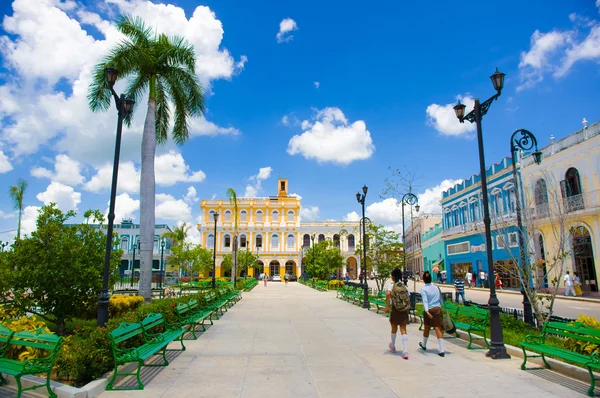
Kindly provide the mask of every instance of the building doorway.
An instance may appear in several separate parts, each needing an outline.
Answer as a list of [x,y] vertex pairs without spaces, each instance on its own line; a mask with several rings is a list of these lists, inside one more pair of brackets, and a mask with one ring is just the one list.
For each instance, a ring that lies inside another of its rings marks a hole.
[[[348,274],[350,279],[354,280],[357,279],[357,261],[355,257],[349,257],[346,261],[346,271]],[[342,276],[345,277],[345,275]]]
[[294,261],[290,260],[291,261],[287,261],[285,265],[285,271],[288,275],[293,276],[291,275],[296,275],[296,264]]
[[262,261],[258,260],[254,266],[254,277],[258,279],[264,272],[264,264]]
[[573,231],[572,236],[572,246],[574,258],[574,272],[577,272],[582,284],[582,290],[587,291],[598,292],[598,288],[593,251],[590,234],[587,228],[580,226]]
[[276,260],[274,260],[270,262],[270,268],[269,275],[271,276],[280,275],[280,263]]
[[502,288],[520,288],[520,281],[518,277],[513,270],[515,269],[512,260],[499,260],[494,262],[494,268],[497,274],[496,277],[500,279],[502,283]]

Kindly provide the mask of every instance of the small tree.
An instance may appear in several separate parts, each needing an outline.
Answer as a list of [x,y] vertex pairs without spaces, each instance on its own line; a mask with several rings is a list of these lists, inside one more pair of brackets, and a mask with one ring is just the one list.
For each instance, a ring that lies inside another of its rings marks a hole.
[[[539,328],[548,321],[553,312],[554,303],[563,275],[566,270],[566,260],[570,254],[569,245],[571,234],[567,227],[569,215],[562,207],[563,203],[559,185],[553,181],[551,175],[545,174],[546,192],[540,197],[534,198],[530,195],[525,195],[522,207],[522,233],[525,249],[525,255],[523,259],[511,249],[511,234],[518,230],[513,223],[507,223],[500,217],[493,218],[493,226],[500,241],[506,249],[510,259],[510,267],[506,270],[509,276],[518,279],[531,304],[534,317]],[[537,243],[538,232],[541,225],[549,226],[555,242],[554,247],[540,247]]]
[[329,279],[329,276],[337,270],[343,263],[344,257],[342,256],[339,248],[334,247],[332,242],[328,240],[325,240],[314,245],[311,249],[307,251],[306,263],[306,268],[309,275],[323,279]]
[[233,257],[232,254],[225,254],[223,258],[223,260],[220,266],[222,271],[223,275],[228,272],[231,272],[232,268],[233,261]]
[[257,262],[258,256],[249,251],[247,247],[245,251],[238,251],[237,254],[238,258],[237,259],[238,263],[237,264],[238,273],[241,274],[242,271],[247,272],[248,268]]
[[213,251],[205,248],[199,245],[198,245],[192,249],[192,268],[193,272],[195,272],[207,275],[208,273],[212,271],[213,263]]
[[[382,225],[371,225],[367,226],[366,230],[367,238],[367,261],[366,272],[370,272],[374,275],[378,290],[383,290],[385,283],[389,278],[390,273],[393,269],[402,267],[402,260],[401,249],[403,245],[399,242],[400,238],[399,234],[393,231],[387,229]],[[363,255],[362,241],[356,248],[356,255]]]
[[[72,225],[65,225],[66,221],[77,214],[72,211],[64,213],[52,203],[40,209],[37,221],[37,230],[27,237],[18,241],[10,252],[5,253],[0,264],[1,269],[0,296],[22,313],[33,313],[48,321],[55,322],[59,336],[64,334],[66,321],[79,316],[86,305],[97,302],[101,287],[106,245],[106,236],[102,228],[94,228],[88,223]],[[122,250],[111,251],[111,286],[116,279]],[[84,212],[85,219],[103,225],[104,216],[97,210]],[[114,238],[114,246],[118,246],[118,237]]]

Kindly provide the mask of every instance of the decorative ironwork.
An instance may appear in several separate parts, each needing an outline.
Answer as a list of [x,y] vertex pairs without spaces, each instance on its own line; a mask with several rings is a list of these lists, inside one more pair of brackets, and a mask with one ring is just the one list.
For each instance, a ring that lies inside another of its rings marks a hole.
[[418,198],[413,194],[409,192],[402,197],[402,204],[404,204],[412,206],[416,205],[418,202]]
[[515,131],[511,137],[511,154],[514,154],[519,149],[524,151],[528,151],[535,148],[537,152],[537,141],[534,135],[529,131],[524,129],[520,129]]
[[[482,117],[486,114],[492,103],[495,100],[501,95],[498,93],[487,100],[480,104],[480,108],[481,116]],[[467,120],[472,123],[475,123],[476,119],[475,118],[475,109],[472,110],[472,111],[467,114],[464,118],[464,120]]]

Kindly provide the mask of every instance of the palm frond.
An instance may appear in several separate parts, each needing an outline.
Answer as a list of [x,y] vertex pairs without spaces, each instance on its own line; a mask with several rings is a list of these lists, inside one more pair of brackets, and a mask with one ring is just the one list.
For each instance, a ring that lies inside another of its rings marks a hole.
[[133,17],[129,15],[122,15],[119,19],[117,25],[117,29],[126,36],[130,38],[137,45],[144,47],[148,47],[152,40],[152,29],[146,26],[142,18],[140,17]]
[[181,81],[177,80],[171,75],[163,75],[162,78],[167,82],[166,89],[173,103],[174,109],[174,122],[172,136],[173,140],[177,145],[181,145],[189,139],[189,130],[187,120],[189,114],[187,109],[188,101],[186,97],[186,92]]
[[23,179],[19,179],[16,185],[10,186],[9,193],[13,202],[13,206],[15,210],[21,210],[23,203],[24,193],[28,186],[28,182]]
[[182,37],[176,36],[169,38],[165,35],[161,35],[158,40],[157,44],[160,50],[160,56],[158,60],[160,64],[172,66],[173,65],[182,65],[187,71],[193,75],[195,75],[195,67],[196,57],[193,45]]
[[101,111],[105,111],[109,108],[112,95],[106,78],[105,69],[109,66],[103,61],[94,66],[93,79],[88,91],[87,97],[89,108],[94,112]]
[[238,215],[237,195],[236,192],[233,188],[229,188],[227,191],[227,195],[230,201],[234,206],[234,231],[237,231]]
[[163,78],[159,76],[156,80],[156,116],[155,120],[156,132],[156,139],[158,144],[162,144],[166,142],[168,138],[168,132],[171,114]]

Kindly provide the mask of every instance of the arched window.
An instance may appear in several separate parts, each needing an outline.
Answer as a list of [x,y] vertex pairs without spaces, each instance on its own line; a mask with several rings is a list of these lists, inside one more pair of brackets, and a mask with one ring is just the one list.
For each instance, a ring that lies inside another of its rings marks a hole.
[[231,211],[227,210],[226,212],[225,210],[225,222],[230,222],[231,220]]
[[287,214],[288,218],[287,221],[290,222],[294,222],[294,212],[290,210],[290,212],[289,210]]
[[263,220],[263,212],[260,210],[259,209],[256,213],[256,222],[262,222]]
[[582,193],[580,181],[580,177],[577,168],[569,168],[566,173],[565,177],[567,188],[566,196],[572,196],[579,195]]
[[535,202],[536,206],[549,203],[548,202],[548,198],[547,185],[545,179],[540,179],[536,181],[535,190]]
[[310,238],[309,234],[304,234],[303,237],[303,246],[306,247],[310,246]]
[[120,246],[121,249],[126,253],[128,252],[129,244],[129,238],[125,236],[123,237],[121,237]]
[[320,243],[324,241],[325,239],[325,238],[324,234],[319,234],[318,239],[318,243]]
[[214,246],[214,236],[213,234],[209,234],[207,237],[207,244],[206,242],[207,248],[213,248]]
[[338,234],[334,234],[333,238],[334,246],[335,247],[339,249],[340,247],[340,236]]
[[272,222],[278,222],[278,210],[277,212],[276,210],[272,212]]
[[262,240],[263,242],[262,236],[261,234],[257,234],[255,240],[255,245],[257,248],[260,247],[262,248],[263,247]]
[[288,234],[287,239],[287,245],[288,249],[293,249],[295,245],[295,238],[293,234]]
[[155,236],[154,238],[153,245],[153,252],[154,254],[158,254],[159,252],[158,248],[159,246],[158,237]]
[[273,234],[271,237],[271,250],[278,250],[279,248],[279,237],[277,234]]
[[243,222],[247,222],[247,212],[244,210],[242,210],[240,214],[240,221]]
[[347,239],[348,245],[348,249],[351,250],[349,251],[354,250],[355,246],[355,238],[353,234],[350,234]]
[[224,248],[230,248],[231,246],[231,236],[228,234],[227,233],[224,237]]
[[247,247],[247,240],[246,235],[241,235],[240,238],[240,247],[245,248]]

